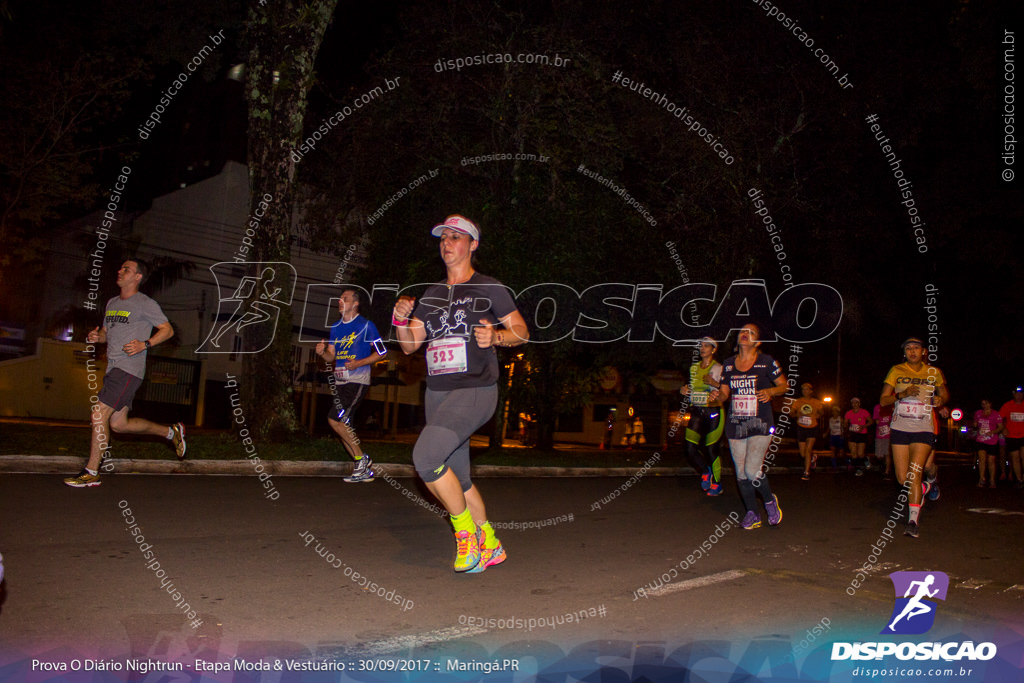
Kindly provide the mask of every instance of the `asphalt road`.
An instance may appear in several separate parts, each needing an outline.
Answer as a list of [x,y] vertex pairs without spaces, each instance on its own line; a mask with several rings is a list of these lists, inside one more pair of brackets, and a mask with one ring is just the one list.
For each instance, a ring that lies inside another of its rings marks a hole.
[[[275,657],[303,660],[373,657],[441,657],[456,653],[473,661],[512,656],[539,670],[569,655],[610,666],[638,666],[695,643],[719,642],[718,661],[737,664],[758,650],[794,654],[798,662],[826,641],[878,640],[894,608],[893,570],[927,570],[948,573],[951,585],[928,639],[992,640],[1004,648],[1015,642],[1018,671],[1024,618],[1024,496],[1021,491],[975,489],[970,469],[948,467],[942,476],[942,498],[923,509],[920,539],[903,538],[901,519],[891,541],[873,551],[897,502],[897,490],[878,476],[822,475],[807,483],[792,475],[772,475],[785,514],[781,526],[747,531],[729,520],[741,507],[733,484],[717,499],[701,495],[694,477],[480,479],[492,522],[532,527],[500,529],[509,560],[478,575],[457,575],[450,569],[455,547],[446,520],[415,501],[425,490],[408,477],[353,486],[335,478],[275,477],[276,501],[253,477],[114,475],[96,489],[70,490],[54,475],[3,475],[0,479],[0,550],[7,570],[0,612],[0,679],[25,672],[28,660],[157,658],[160,662]],[[852,581],[871,555],[876,563],[854,589]]]

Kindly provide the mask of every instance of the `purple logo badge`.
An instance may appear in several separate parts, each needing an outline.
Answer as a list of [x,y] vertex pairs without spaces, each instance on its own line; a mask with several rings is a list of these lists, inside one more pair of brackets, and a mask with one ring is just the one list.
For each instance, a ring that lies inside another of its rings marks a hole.
[[895,605],[888,625],[879,633],[884,634],[902,634],[906,635],[926,633],[933,625],[938,604],[933,600],[945,600],[950,578],[943,572],[900,571],[889,575],[894,584],[895,596]]

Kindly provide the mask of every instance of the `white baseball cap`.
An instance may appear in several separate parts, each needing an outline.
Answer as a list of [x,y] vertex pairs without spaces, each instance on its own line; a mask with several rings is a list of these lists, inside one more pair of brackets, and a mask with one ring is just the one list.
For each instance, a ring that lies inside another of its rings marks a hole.
[[445,228],[451,229],[461,233],[470,235],[476,241],[480,241],[480,233],[478,228],[473,222],[458,214],[454,214],[447,217],[443,223],[436,226],[432,229],[432,235],[436,236],[440,236]]

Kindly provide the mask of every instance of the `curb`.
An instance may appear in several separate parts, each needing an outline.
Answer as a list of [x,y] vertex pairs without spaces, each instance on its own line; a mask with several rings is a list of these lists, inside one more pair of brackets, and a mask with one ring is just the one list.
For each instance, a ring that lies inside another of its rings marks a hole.
[[[349,475],[354,467],[352,462],[240,460],[187,460],[183,461],[113,458],[114,474],[150,474],[252,476],[262,473],[284,477],[341,477]],[[541,467],[473,465],[471,475],[482,478],[495,477],[599,477],[628,478],[637,475],[640,469],[633,467]],[[75,456],[4,455],[0,459],[0,473],[17,474],[58,474],[70,477],[84,466],[84,458]],[[374,463],[375,470],[395,478],[416,478],[416,473],[413,465],[385,463]],[[656,467],[645,470],[643,476],[697,476],[696,470],[690,467]],[[802,467],[770,467],[769,474],[802,473]],[[733,474],[732,468],[722,467],[722,474]],[[257,465],[262,466],[262,472],[254,470]]]

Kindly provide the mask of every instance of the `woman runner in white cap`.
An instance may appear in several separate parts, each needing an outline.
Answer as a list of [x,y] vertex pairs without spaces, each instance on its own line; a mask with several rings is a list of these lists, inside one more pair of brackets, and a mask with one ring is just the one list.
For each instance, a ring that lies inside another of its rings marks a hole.
[[472,261],[480,240],[479,227],[461,215],[451,215],[431,232],[440,238],[440,255],[446,266],[446,281],[428,287],[418,302],[410,297],[400,297],[393,309],[393,321],[401,348],[407,355],[416,352],[425,342],[428,373],[425,406],[427,423],[414,446],[413,461],[419,476],[450,513],[457,545],[454,571],[476,573],[506,560],[506,554],[487,519],[483,498],[470,478],[469,438],[493,416],[497,402],[498,361],[494,347],[513,347],[528,342],[528,329],[507,288],[496,280],[476,272]]

